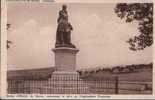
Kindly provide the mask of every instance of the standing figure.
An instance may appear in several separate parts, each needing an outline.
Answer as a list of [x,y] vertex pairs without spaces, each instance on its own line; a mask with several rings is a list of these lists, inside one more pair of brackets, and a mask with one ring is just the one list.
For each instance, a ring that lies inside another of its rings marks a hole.
[[59,47],[70,47],[75,48],[75,47],[71,42],[71,30],[73,30],[73,29],[72,25],[68,22],[68,18],[67,7],[68,6],[64,5],[62,6],[62,10],[59,11],[59,16],[57,20],[58,25],[57,29],[56,38],[56,42],[55,46],[56,48]]

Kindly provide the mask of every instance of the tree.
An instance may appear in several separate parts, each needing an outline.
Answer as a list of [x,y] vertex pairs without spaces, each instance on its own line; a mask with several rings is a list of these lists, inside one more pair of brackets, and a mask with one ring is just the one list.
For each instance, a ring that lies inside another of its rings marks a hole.
[[[10,47],[10,43],[11,45],[12,41],[7,40],[7,49],[11,48]],[[11,24],[7,24],[7,30],[10,28]]]
[[124,18],[126,22],[130,22],[137,21],[139,26],[138,25],[139,34],[138,36],[130,37],[128,41],[126,42],[130,44],[130,47],[129,48],[134,51],[138,50],[142,50],[147,47],[150,47],[153,43],[153,3],[118,3],[115,8],[114,10],[118,17],[120,17],[122,19]]

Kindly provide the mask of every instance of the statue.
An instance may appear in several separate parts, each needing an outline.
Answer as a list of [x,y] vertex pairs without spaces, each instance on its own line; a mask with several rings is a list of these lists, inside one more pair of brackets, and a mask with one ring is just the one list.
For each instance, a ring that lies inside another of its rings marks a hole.
[[73,29],[72,25],[68,22],[68,18],[67,7],[68,6],[64,5],[62,6],[62,10],[59,11],[59,16],[57,20],[58,25],[57,29],[56,38],[56,42],[55,46],[56,48],[61,47],[68,47],[75,48],[75,47],[71,42],[71,32]]

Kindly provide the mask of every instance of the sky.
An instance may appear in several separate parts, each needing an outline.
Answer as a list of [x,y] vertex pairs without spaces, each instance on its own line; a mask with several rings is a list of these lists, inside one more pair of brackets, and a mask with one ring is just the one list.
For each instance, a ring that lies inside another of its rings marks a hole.
[[[69,17],[69,21],[72,25],[74,29],[71,34],[71,38],[72,42],[79,50],[77,57],[77,69],[94,68],[99,66],[106,67],[110,67],[118,65],[137,64],[144,64],[152,62],[152,47],[149,47],[141,51],[136,52],[129,50],[129,45],[125,41],[137,34],[138,32],[137,28],[138,26],[137,22],[129,23],[125,23],[125,21],[118,18],[114,12],[114,8],[117,4],[108,3],[100,4],[72,3],[67,4]],[[58,13],[61,8],[62,4],[58,3],[46,3],[42,4],[36,3],[29,4],[23,3],[9,3],[8,6],[8,10],[7,14],[8,18],[8,23],[10,23],[11,27],[8,31],[7,38],[13,42],[10,49],[8,49],[8,70],[26,69],[39,68],[54,67],[54,54],[51,49],[53,49],[55,44],[57,23]]]

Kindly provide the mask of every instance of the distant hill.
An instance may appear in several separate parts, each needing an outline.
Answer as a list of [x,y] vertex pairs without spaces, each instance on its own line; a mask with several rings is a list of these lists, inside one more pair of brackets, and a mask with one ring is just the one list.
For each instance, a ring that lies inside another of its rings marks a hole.
[[[112,68],[101,68],[90,70],[78,70],[77,72],[80,74],[81,78],[90,78],[94,79],[97,78],[108,77],[119,76],[119,80],[128,81],[152,81],[152,70],[153,64],[151,63],[149,64],[144,64],[132,65],[120,66],[116,66]],[[50,78],[52,74],[55,70],[54,66],[49,68],[32,69],[26,70],[20,70],[8,71],[7,74],[8,78],[7,76],[8,81],[10,79],[21,79],[36,80],[40,80],[40,79],[44,80]]]
[[150,82],[152,81],[152,77],[153,73],[152,75],[153,71],[152,73],[153,69],[152,71],[153,64],[151,62],[150,64],[146,64],[130,65],[122,66],[118,66],[111,68],[101,68],[90,70],[78,70],[78,73],[79,71],[81,77],[84,78],[89,79],[93,79],[105,77],[113,77],[118,76],[119,78],[119,80],[126,81],[142,81],[140,82],[144,81],[143,82],[149,81]]
[[48,79],[51,75],[51,73],[56,69],[53,67],[49,67],[51,68],[45,68],[33,69],[19,70],[8,71],[7,74],[7,79],[29,79],[30,81],[30,79],[34,80],[39,79]]

